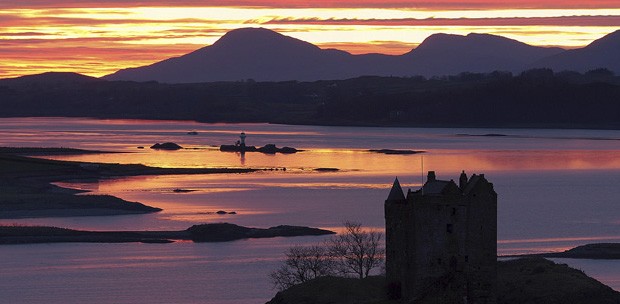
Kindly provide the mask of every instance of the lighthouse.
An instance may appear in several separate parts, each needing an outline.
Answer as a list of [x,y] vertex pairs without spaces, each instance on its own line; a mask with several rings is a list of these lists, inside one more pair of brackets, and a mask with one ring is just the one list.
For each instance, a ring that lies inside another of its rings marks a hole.
[[246,144],[245,146],[245,140],[246,136],[245,132],[242,131],[240,134],[240,147],[245,148]]

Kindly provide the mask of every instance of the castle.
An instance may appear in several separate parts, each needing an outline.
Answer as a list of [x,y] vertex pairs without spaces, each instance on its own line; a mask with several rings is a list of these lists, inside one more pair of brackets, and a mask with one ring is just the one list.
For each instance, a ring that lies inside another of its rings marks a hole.
[[425,298],[436,290],[449,290],[453,300],[458,299],[455,303],[496,303],[497,219],[497,195],[493,188],[493,184],[487,181],[483,174],[467,177],[466,172],[461,173],[458,185],[453,181],[437,180],[434,171],[429,171],[426,183],[418,190],[414,192],[408,190],[406,197],[397,178],[385,203],[386,237],[386,276],[389,292],[392,297],[412,301]]

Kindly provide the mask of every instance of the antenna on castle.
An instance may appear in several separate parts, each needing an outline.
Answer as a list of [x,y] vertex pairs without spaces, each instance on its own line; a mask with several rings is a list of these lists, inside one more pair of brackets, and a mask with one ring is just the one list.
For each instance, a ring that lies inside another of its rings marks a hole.
[[421,194],[424,195],[424,168],[423,155],[421,155],[421,175],[422,179],[421,186]]

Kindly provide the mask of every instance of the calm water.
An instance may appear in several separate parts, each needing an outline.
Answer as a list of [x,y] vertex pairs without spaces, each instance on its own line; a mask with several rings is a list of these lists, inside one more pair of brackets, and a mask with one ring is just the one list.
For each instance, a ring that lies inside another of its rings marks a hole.
[[[344,220],[353,220],[378,229],[383,228],[383,203],[394,177],[398,176],[404,187],[417,188],[422,181],[422,170],[435,170],[441,179],[456,179],[461,170],[471,173],[484,173],[498,192],[498,249],[501,254],[553,251],[593,242],[620,242],[620,132],[593,130],[536,130],[365,128],[296,126],[257,124],[204,124],[185,122],[51,118],[0,119],[0,146],[68,147],[126,152],[122,153],[55,157],[69,160],[143,164],[168,167],[231,167],[286,168],[286,172],[276,171],[229,175],[154,176],[87,182],[68,182],[63,185],[117,196],[165,209],[157,214],[108,217],[86,217],[0,220],[0,224],[36,224],[95,230],[126,229],[184,229],[194,224],[212,222],[230,222],[248,226],[267,227],[282,224],[303,225],[338,229]],[[292,244],[308,244],[321,241],[321,236],[240,241],[218,244],[196,244],[185,242],[164,245],[146,244],[54,244],[7,246],[0,247],[0,257],[3,261],[0,279],[0,302],[15,303],[172,303],[263,303],[275,294],[266,276],[276,268],[283,252]],[[292,155],[237,154],[219,152],[218,145],[233,143],[241,131],[248,133],[247,144],[260,146],[269,143],[306,150]],[[564,260],[620,291],[620,261]],[[382,148],[424,150],[424,155],[386,155],[371,153],[366,150]],[[177,151],[152,151],[148,145],[172,140],[187,149]],[[237,215],[218,216],[211,213],[218,210],[237,211]],[[313,168],[339,168],[340,172],[318,173]],[[176,188],[198,190],[190,193],[173,193]],[[197,131],[199,135],[188,135],[187,131]],[[482,136],[500,133],[507,136]]]

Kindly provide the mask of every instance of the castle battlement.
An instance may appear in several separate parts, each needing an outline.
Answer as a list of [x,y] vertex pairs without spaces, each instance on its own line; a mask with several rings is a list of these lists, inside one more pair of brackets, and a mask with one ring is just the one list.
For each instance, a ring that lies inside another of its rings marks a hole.
[[386,237],[386,276],[391,289],[395,296],[407,300],[421,299],[438,284],[449,285],[449,290],[465,303],[496,303],[497,211],[497,196],[492,185],[482,174],[469,177],[463,172],[459,178],[458,186],[454,181],[437,180],[434,172],[430,170],[425,184],[417,191],[408,190],[406,196],[396,178],[385,203]]

